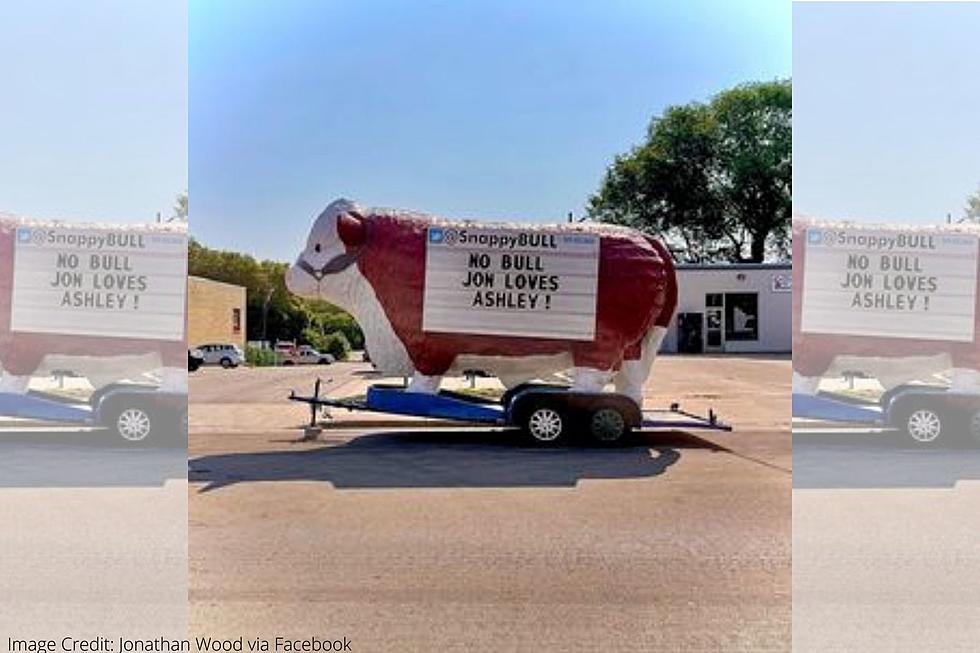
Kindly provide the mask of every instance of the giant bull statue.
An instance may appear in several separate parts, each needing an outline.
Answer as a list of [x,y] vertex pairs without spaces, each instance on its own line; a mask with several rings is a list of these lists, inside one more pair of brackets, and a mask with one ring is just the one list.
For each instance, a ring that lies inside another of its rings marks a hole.
[[677,304],[677,283],[671,255],[660,242],[630,229],[608,225],[581,224],[556,226],[492,225],[498,227],[597,234],[600,238],[594,338],[588,341],[512,336],[427,332],[422,329],[426,256],[426,230],[431,226],[489,226],[484,223],[464,223],[395,210],[366,209],[344,199],[332,203],[316,218],[303,250],[287,274],[286,285],[296,295],[326,300],[350,312],[361,326],[373,361],[385,373],[412,376],[408,391],[436,393],[443,375],[474,369],[487,370],[509,386],[573,368],[573,389],[598,392],[612,379],[617,390],[642,404],[642,389]]

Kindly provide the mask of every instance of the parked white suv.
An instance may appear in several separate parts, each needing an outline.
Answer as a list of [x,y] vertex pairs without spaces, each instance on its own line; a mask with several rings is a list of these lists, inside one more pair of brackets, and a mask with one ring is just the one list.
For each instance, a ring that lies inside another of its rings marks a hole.
[[245,363],[245,355],[242,349],[233,344],[207,344],[198,347],[204,359],[204,364],[209,365],[221,365],[224,369],[233,368]]

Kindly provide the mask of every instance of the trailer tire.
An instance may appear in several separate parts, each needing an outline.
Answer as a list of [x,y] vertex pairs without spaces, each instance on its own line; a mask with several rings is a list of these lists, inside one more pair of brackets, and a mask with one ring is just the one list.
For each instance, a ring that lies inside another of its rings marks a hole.
[[542,445],[553,445],[561,441],[568,430],[568,416],[551,404],[543,403],[532,407],[527,413],[523,424],[525,432],[534,443]]
[[980,444],[980,411],[975,411],[970,417],[968,427],[969,435],[971,436],[973,444]]
[[113,413],[112,425],[117,435],[133,444],[145,444],[155,429],[156,420],[152,412],[144,406],[129,404],[125,404]]
[[611,445],[619,443],[626,438],[629,432],[629,428],[626,418],[620,410],[612,406],[600,406],[589,414],[589,433],[595,442],[602,445]]
[[904,412],[901,424],[904,432],[910,442],[918,446],[933,446],[938,443],[947,429],[948,425],[941,412],[931,407],[921,405],[912,407]]

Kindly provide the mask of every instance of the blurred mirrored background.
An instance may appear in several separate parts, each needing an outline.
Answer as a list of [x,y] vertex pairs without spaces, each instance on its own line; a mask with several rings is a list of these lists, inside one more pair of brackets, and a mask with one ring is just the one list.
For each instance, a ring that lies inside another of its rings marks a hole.
[[795,3],[794,8],[794,174],[793,275],[794,294],[793,385],[793,643],[798,651],[974,651],[980,634],[980,512],[980,311],[978,304],[980,221],[980,130],[974,110],[980,100],[980,52],[974,32],[980,21],[980,5],[965,3]]
[[0,649],[14,640],[108,637],[185,637],[187,618],[186,350],[187,166],[187,9],[183,3],[5,3],[0,9],[0,74],[4,95],[0,107],[0,457]]

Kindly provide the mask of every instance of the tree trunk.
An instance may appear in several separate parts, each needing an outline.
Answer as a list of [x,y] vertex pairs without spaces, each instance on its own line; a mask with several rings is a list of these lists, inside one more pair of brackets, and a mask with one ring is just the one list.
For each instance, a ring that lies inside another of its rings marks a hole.
[[765,245],[768,234],[768,230],[767,232],[753,233],[752,236],[750,261],[754,263],[760,263],[764,261],[765,257]]

